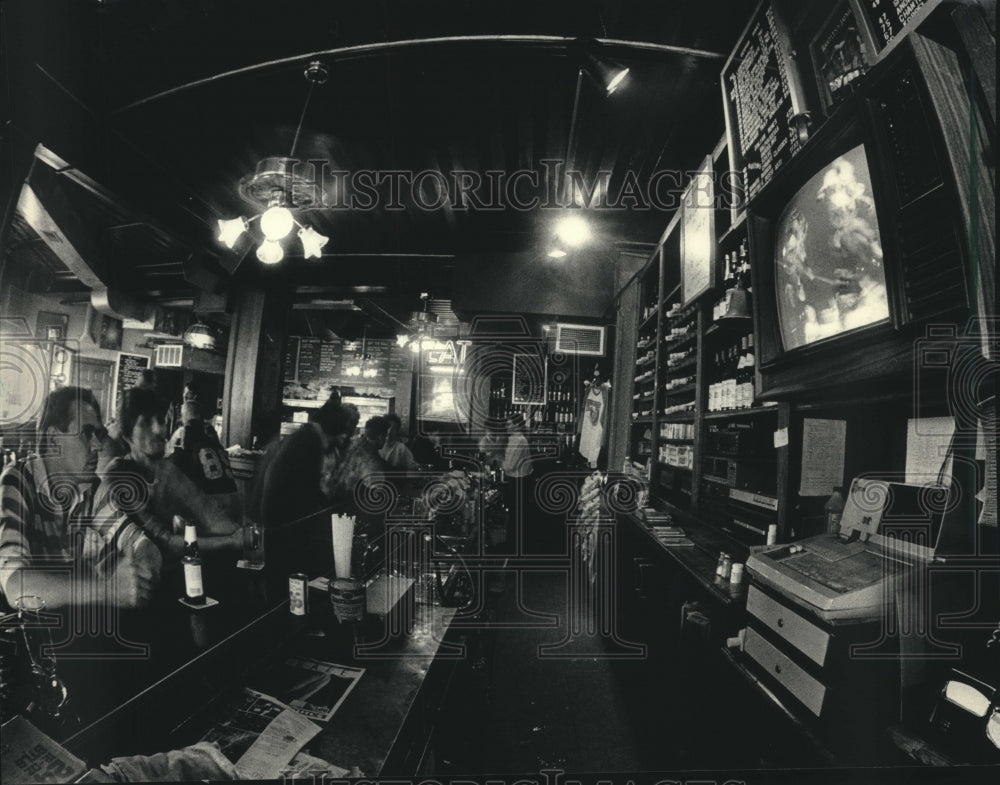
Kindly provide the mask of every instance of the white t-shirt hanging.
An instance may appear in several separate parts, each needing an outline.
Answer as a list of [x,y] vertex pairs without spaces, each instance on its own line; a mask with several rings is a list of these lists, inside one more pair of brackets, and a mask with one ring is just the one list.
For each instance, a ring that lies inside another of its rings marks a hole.
[[599,385],[591,385],[590,389],[584,399],[581,414],[580,438],[579,453],[592,466],[596,465],[602,444],[607,413],[610,385],[606,383]]

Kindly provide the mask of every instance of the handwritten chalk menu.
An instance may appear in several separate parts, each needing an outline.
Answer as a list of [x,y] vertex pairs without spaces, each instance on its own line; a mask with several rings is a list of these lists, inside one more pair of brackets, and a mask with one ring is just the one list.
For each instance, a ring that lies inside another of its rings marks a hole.
[[722,78],[732,163],[735,169],[742,170],[747,199],[751,200],[770,180],[776,171],[793,157],[802,146],[792,119],[803,112],[804,103],[800,82],[789,61],[791,48],[787,31],[770,2],[764,0],[756,11],[723,69]]
[[394,339],[369,339],[365,341],[325,341],[316,337],[289,337],[285,355],[285,398],[312,400],[325,399],[332,387],[363,389],[370,393],[392,396],[399,375],[410,370],[410,354],[399,347]]
[[115,412],[117,412],[121,395],[124,391],[133,387],[139,383],[142,371],[150,367],[150,357],[145,355],[118,353],[118,358],[115,373],[114,390]]
[[857,7],[864,16],[874,38],[877,49],[881,51],[888,43],[901,34],[909,23],[915,21],[918,15],[925,7],[929,10],[938,3],[933,0],[858,0]]

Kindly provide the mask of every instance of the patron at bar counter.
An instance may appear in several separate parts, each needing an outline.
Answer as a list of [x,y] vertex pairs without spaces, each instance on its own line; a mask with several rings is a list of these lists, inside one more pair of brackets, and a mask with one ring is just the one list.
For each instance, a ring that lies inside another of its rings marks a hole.
[[631,777],[754,782],[848,776],[968,781],[1000,772],[1000,539],[997,520],[996,107],[995,0],[609,2],[344,4],[258,0],[8,0],[0,10],[7,115],[0,131],[0,688],[4,782],[95,780],[282,779],[295,770],[329,778]]

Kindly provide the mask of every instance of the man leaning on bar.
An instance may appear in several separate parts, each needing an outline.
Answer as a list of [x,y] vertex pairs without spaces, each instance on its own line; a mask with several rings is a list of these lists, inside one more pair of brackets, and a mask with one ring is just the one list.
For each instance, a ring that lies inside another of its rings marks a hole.
[[[0,478],[0,589],[7,605],[14,608],[22,596],[40,597],[50,609],[88,603],[107,603],[121,607],[138,607],[148,602],[154,582],[155,547],[135,526],[127,525],[110,544],[92,522],[98,453],[107,434],[102,423],[100,407],[91,390],[78,387],[64,387],[50,393],[44,401],[37,427],[37,453],[20,459],[5,468]],[[115,558],[109,558],[108,548],[116,549]]]

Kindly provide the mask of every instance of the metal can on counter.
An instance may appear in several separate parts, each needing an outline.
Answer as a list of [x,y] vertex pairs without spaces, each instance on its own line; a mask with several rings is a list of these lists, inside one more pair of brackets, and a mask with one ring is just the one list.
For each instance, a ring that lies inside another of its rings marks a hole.
[[308,613],[308,600],[309,598],[308,575],[299,573],[289,575],[289,609],[292,614],[303,616]]
[[730,579],[732,567],[732,558],[730,554],[725,552],[721,554],[720,577],[724,580],[729,581]]

